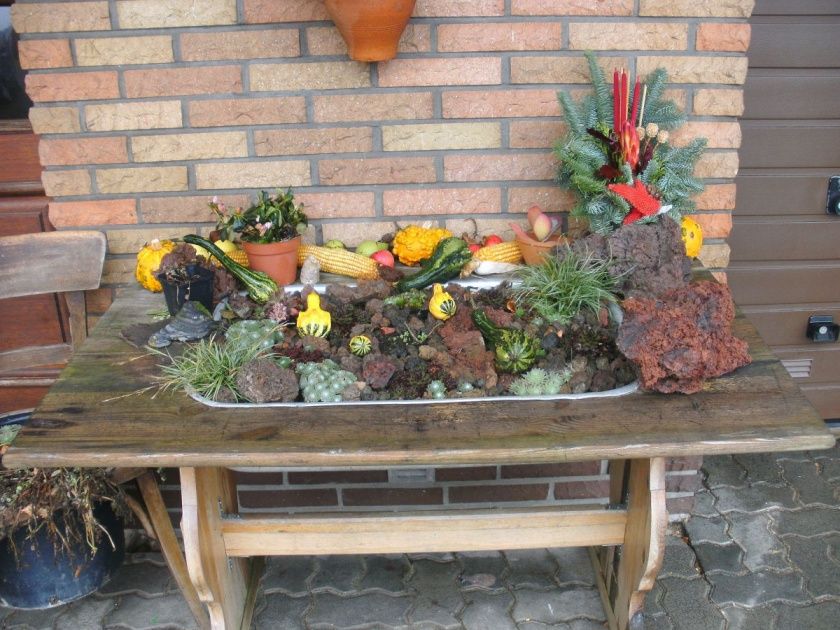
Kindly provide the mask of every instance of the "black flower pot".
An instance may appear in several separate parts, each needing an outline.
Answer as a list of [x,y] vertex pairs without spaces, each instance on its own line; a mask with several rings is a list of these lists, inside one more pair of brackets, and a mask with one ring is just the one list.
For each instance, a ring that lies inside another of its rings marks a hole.
[[175,316],[187,300],[200,302],[211,314],[213,309],[213,292],[214,272],[198,265],[187,265],[186,270],[186,279],[179,281],[172,281],[164,274],[158,274],[157,278],[160,280],[168,310],[171,315]]

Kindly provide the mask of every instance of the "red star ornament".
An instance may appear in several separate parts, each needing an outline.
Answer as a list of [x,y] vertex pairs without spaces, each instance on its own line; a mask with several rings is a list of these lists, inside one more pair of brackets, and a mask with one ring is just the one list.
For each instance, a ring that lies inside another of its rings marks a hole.
[[633,185],[625,184],[609,184],[607,187],[612,191],[626,200],[631,205],[631,212],[624,218],[623,223],[625,225],[632,223],[644,217],[651,216],[657,214],[661,207],[661,201],[655,197],[639,179],[636,179]]

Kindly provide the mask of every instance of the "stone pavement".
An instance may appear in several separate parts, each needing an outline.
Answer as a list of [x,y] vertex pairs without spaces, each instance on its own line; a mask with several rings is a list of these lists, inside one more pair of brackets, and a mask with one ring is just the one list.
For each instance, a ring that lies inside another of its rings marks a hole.
[[[655,588],[647,600],[647,629],[654,630],[833,630],[840,627],[840,447],[821,452],[708,458],[704,465],[706,481],[684,530],[676,526],[669,536],[664,565]],[[605,620],[585,549],[546,550],[420,555],[308,557],[268,561],[258,597],[254,627],[261,630],[409,629],[514,630],[592,630],[605,628]],[[113,581],[92,597],[57,609],[35,612],[0,610],[1,628],[86,630],[99,628],[178,629],[195,627],[159,554],[134,554]]]

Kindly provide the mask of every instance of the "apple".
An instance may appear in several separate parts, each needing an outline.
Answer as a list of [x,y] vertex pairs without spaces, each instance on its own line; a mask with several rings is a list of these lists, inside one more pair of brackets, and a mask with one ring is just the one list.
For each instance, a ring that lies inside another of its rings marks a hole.
[[468,245],[468,249],[473,253],[475,253],[479,250],[481,249],[481,245],[473,243],[472,243]]
[[393,268],[395,267],[395,260],[393,255],[386,249],[376,251],[370,255],[370,259],[371,258],[381,265]]
[[502,243],[503,239],[496,234],[492,234],[484,237],[484,245],[485,247]]
[[366,240],[358,244],[356,248],[356,253],[368,257],[375,252],[383,249],[380,247],[378,242],[371,240]]
[[324,244],[325,247],[333,249],[346,249],[345,244],[341,240],[335,239],[331,239]]

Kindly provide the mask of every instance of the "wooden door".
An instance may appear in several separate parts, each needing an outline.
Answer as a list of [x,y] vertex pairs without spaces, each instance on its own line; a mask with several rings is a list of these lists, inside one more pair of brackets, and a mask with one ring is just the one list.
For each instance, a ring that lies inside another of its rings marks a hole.
[[745,109],[737,206],[731,240],[732,260],[728,276],[735,298],[826,419],[840,418],[840,343],[812,344],[805,334],[810,315],[831,315],[840,323],[840,217],[826,214],[826,197],[829,178],[840,173],[840,10],[838,0],[757,0],[752,19],[752,40],[749,52],[749,71],[745,88]]
[[[37,148],[38,139],[33,133],[27,117],[30,103],[23,90],[23,73],[19,67],[15,37],[10,24],[10,0],[0,0],[0,235],[6,235],[39,232],[53,229],[48,222],[48,202],[43,190]],[[66,309],[62,299],[55,295],[49,295],[5,300],[0,300],[0,351],[33,345],[62,343],[68,340],[64,325]],[[0,373],[0,413],[34,406],[45,393],[48,385],[57,374],[58,366],[44,366],[43,368]]]

